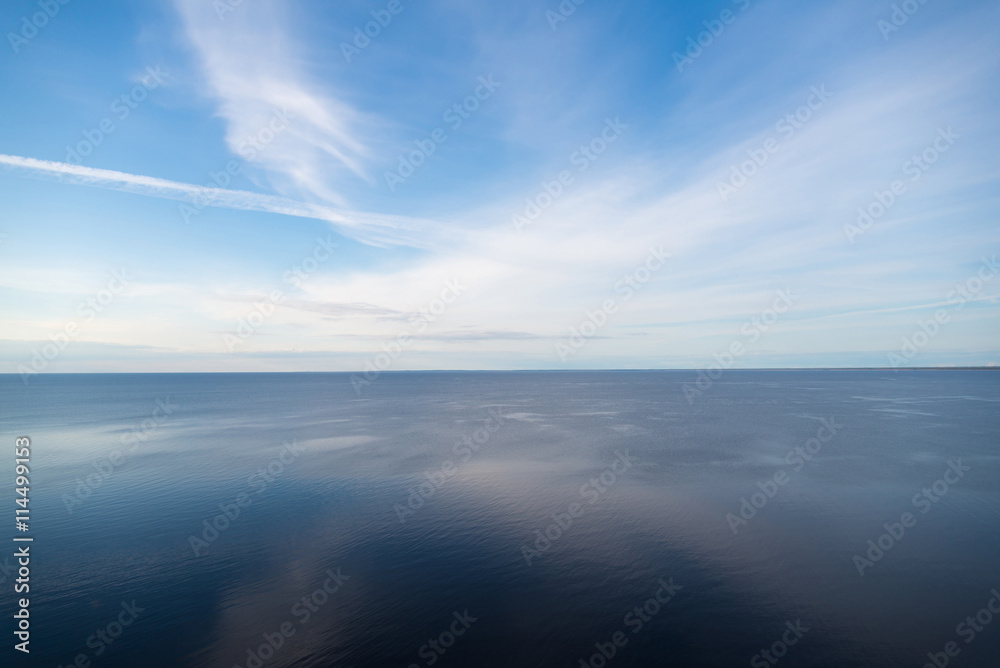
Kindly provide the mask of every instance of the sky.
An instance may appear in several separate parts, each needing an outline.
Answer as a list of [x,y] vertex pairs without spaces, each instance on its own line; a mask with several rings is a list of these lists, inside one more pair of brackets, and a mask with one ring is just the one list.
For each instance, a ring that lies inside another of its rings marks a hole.
[[37,372],[350,371],[372,378],[386,370],[993,366],[1000,360],[999,163],[1000,4],[992,2],[868,2],[511,0],[501,3],[418,0],[343,1],[183,0],[164,2],[9,0],[0,19],[0,370],[30,380]]

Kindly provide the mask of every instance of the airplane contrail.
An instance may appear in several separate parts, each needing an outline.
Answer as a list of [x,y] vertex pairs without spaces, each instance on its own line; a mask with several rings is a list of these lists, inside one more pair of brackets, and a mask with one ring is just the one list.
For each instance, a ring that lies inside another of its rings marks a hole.
[[12,155],[0,154],[0,164],[29,176],[48,178],[62,182],[104,188],[137,194],[186,202],[201,209],[207,206],[272,213],[321,220],[333,224],[349,235],[371,245],[401,245],[426,247],[428,240],[421,241],[420,236],[441,224],[429,220],[384,214],[376,214],[342,210],[283,197],[247,191],[197,185],[130,173]]

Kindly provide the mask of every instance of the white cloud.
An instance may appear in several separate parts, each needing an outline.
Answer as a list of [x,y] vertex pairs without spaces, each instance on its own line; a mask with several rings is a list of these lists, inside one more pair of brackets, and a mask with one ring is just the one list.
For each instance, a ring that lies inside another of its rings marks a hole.
[[29,175],[55,179],[62,182],[113,189],[142,195],[183,201],[191,205],[219,207],[317,219],[329,222],[345,234],[364,242],[376,245],[391,245],[400,244],[420,247],[437,237],[440,225],[429,220],[397,216],[348,211],[322,205],[303,202],[283,197],[247,191],[208,187],[116,171],[24,157],[0,154],[0,164]]
[[246,2],[220,20],[211,3],[194,0],[179,0],[176,4],[186,29],[186,35],[198,56],[209,95],[218,101],[220,115],[227,123],[226,140],[234,154],[239,154],[248,137],[257,137],[278,111],[292,116],[287,130],[255,156],[255,162],[272,173],[279,189],[293,188],[323,201],[343,205],[344,200],[336,184],[347,171],[368,181],[365,162],[370,153],[362,137],[371,121],[324,86],[310,81],[304,72],[297,42],[287,36],[285,6],[274,1]]

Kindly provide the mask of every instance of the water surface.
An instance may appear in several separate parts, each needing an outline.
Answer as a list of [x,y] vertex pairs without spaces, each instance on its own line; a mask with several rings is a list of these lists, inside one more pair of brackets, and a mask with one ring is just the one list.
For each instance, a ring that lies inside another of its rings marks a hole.
[[[689,402],[683,388],[697,380],[694,372],[385,373],[356,395],[347,374],[206,374],[42,375],[25,387],[18,376],[0,376],[0,425],[10,447],[18,435],[31,436],[32,633],[30,665],[68,666],[83,653],[96,666],[246,666],[268,637],[263,666],[772,666],[759,652],[777,651],[786,666],[921,666],[953,640],[960,651],[951,666],[1000,666],[1000,618],[970,636],[959,624],[985,607],[1000,584],[1000,374],[991,371],[936,371],[729,371]],[[915,522],[866,565],[866,553],[906,512]],[[1,571],[0,613],[10,621],[14,608],[11,574]],[[108,645],[96,633],[116,630],[123,604],[141,609]],[[11,456],[0,461],[0,493],[14,499]],[[0,552],[0,566],[14,554],[10,545]]]

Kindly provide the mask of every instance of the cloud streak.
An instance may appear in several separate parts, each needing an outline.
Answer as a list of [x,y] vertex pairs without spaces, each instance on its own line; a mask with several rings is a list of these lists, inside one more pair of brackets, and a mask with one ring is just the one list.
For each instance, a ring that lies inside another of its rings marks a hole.
[[293,119],[287,134],[258,157],[258,161],[277,178],[279,188],[290,186],[328,202],[343,204],[344,200],[331,184],[331,175],[350,174],[370,182],[364,166],[371,153],[360,136],[366,117],[335,94],[322,88],[303,73],[298,43],[287,36],[286,6],[270,1],[247,3],[220,21],[212,4],[193,0],[177,0],[176,6],[184,25],[186,36],[200,63],[207,94],[217,101],[220,116],[227,122],[226,143],[235,154],[246,137],[256,135],[276,110],[285,110]]
[[19,156],[0,154],[0,164],[23,175],[54,180],[64,183],[90,186],[185,202],[195,205],[264,212],[327,221],[346,235],[368,244],[378,246],[399,245],[425,247],[428,239],[439,225],[431,220],[349,211],[256,192],[202,186],[154,177]]

